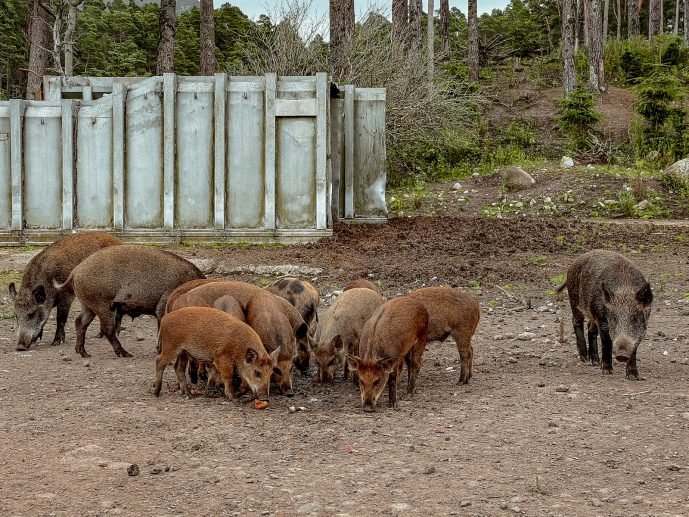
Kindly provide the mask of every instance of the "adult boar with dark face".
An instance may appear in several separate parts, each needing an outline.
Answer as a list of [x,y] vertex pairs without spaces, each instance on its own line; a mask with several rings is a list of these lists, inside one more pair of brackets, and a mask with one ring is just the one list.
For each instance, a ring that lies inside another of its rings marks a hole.
[[30,261],[23,273],[21,288],[17,291],[14,283],[9,283],[9,293],[13,300],[17,319],[17,350],[27,350],[34,342],[42,337],[43,329],[53,308],[57,307],[56,332],[52,345],[60,345],[65,339],[64,327],[75,295],[65,291],[57,291],[52,282],[64,282],[75,267],[91,254],[103,248],[123,244],[120,240],[104,232],[88,232],[68,236],[54,243],[43,250]]
[[[573,318],[573,324],[581,362],[591,361],[593,365],[600,362],[597,341],[600,332],[602,347],[602,371],[612,373],[612,361],[613,355],[618,361],[626,362],[626,378],[639,378],[636,360],[638,346],[645,336],[653,298],[651,287],[642,274],[631,261],[619,253],[602,250],[593,250],[580,256],[569,268],[566,282],[557,290],[560,292],[567,287]],[[584,319],[588,319],[588,349],[584,333]]]

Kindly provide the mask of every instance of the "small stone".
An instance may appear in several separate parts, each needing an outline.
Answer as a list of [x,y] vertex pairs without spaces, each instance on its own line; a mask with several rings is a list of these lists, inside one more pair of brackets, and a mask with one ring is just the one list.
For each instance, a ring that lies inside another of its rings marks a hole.
[[512,166],[506,168],[501,174],[505,187],[509,190],[521,190],[530,187],[535,184],[535,179],[522,168],[517,166]]
[[603,503],[600,500],[594,499],[591,502],[592,506],[597,507],[601,507]]
[[464,508],[469,507],[472,503],[469,501],[464,500],[466,501],[460,501],[460,507]]
[[561,159],[560,163],[560,167],[566,169],[572,168],[575,164],[573,159],[571,157],[567,156],[563,156]]
[[562,385],[559,386],[555,388],[555,392],[561,393],[565,393],[569,392],[569,387]]
[[138,464],[130,464],[128,468],[127,467],[127,472],[129,476],[138,476],[140,471],[139,468]]
[[520,496],[515,496],[511,498],[510,502],[515,504],[524,502],[524,498]]
[[294,406],[290,406],[289,405],[288,410],[291,413],[295,413],[297,410],[298,409]]
[[682,467],[681,466],[676,464],[672,464],[667,467],[668,470],[673,471],[677,471],[681,470]]
[[461,183],[457,182],[458,183],[454,183],[453,188],[454,190],[458,190],[462,189],[462,187]]
[[87,368],[88,368],[92,365],[91,364],[89,360],[84,360],[83,362],[83,366]]
[[518,340],[527,341],[536,337],[536,334],[532,332],[522,332],[524,333],[520,333],[517,337]]
[[311,502],[305,504],[300,507],[297,511],[298,514],[309,514],[315,511],[320,508],[320,504],[316,502]]
[[275,480],[279,479],[279,476],[277,474],[271,473],[269,474],[269,478]]
[[423,473],[429,475],[427,474],[432,474],[436,472],[436,470],[434,466],[431,466],[427,468]]
[[142,335],[137,333],[136,336],[136,341],[138,341],[140,342],[145,340],[145,337]]
[[537,383],[537,387],[541,388],[546,386],[546,384],[542,382],[538,382],[540,383]]
[[509,508],[512,512],[517,513],[521,513],[521,511],[522,511],[520,507],[515,505],[516,506],[512,506]]
[[397,512],[401,512],[405,511],[409,509],[409,505],[406,503],[394,503],[390,505],[392,510]]
[[63,356],[63,361],[66,362],[71,362],[73,358],[66,356],[64,358]]
[[514,357],[509,357],[508,362],[512,364],[514,364],[518,362],[518,360]]
[[650,205],[651,204],[649,200],[643,200],[635,205],[634,204],[634,209],[637,210],[643,210],[647,209]]
[[507,502],[501,502],[499,506],[500,506],[500,509],[506,510],[510,507],[509,506]]

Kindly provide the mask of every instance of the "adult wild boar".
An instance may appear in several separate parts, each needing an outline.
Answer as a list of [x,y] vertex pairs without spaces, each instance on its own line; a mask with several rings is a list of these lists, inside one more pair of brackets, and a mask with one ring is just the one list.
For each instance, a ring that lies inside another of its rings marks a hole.
[[9,284],[9,293],[13,300],[17,321],[17,350],[27,350],[33,342],[41,338],[44,326],[53,308],[57,306],[56,331],[52,345],[60,345],[65,339],[64,327],[75,295],[65,291],[58,291],[54,286],[53,281],[64,282],[77,264],[96,251],[106,247],[123,244],[120,240],[104,232],[87,232],[67,236],[44,249],[29,262],[23,275],[21,287],[17,293],[14,282]]
[[226,396],[231,399],[237,398],[236,385],[241,384],[249,388],[258,400],[268,401],[272,368],[272,359],[265,350],[257,334],[249,326],[230,315],[213,308],[203,307],[187,307],[172,312],[164,316],[161,321],[159,335],[159,355],[156,361],[156,372],[154,384],[154,392],[157,397],[161,391],[163,372],[168,364],[175,361],[175,370],[182,394],[191,396],[185,373],[187,361],[189,357],[203,363],[212,363],[223,380]]
[[[285,299],[296,308],[309,328],[309,335],[314,336],[318,323],[318,316],[317,311],[320,301],[320,296],[316,288],[308,282],[291,277],[287,277],[277,281],[266,288],[270,292]],[[297,367],[303,374],[308,370],[310,363],[310,353],[309,348],[306,344],[300,343],[297,350],[297,359],[294,361]]]
[[382,294],[378,286],[372,282],[366,279],[362,278],[350,281],[344,288],[343,291],[346,291],[357,288],[367,288],[372,290],[380,294]]
[[[619,253],[603,250],[593,250],[578,257],[568,270],[566,282],[557,289],[558,293],[567,287],[573,318],[573,324],[580,358],[583,363],[589,359],[593,365],[600,362],[597,340],[599,332],[602,344],[602,370],[611,374],[613,368],[612,359],[614,355],[618,361],[626,362],[626,378],[639,378],[636,360],[637,350],[646,333],[653,297],[651,287],[642,274],[631,261]],[[588,319],[588,350],[584,333],[584,319]]]
[[466,384],[473,375],[473,353],[472,338],[480,319],[480,306],[475,298],[458,290],[444,287],[429,287],[412,291],[408,296],[422,303],[427,310],[430,317],[427,338],[427,342],[436,341],[444,341],[450,334],[455,341],[460,356],[461,366],[459,384]]
[[159,323],[165,311],[167,297],[177,286],[194,279],[203,278],[203,274],[192,263],[170,252],[138,245],[121,245],[103,249],[89,256],[74,269],[65,283],[56,287],[76,294],[82,305],[82,310],[75,322],[77,336],[76,351],[84,357],[89,357],[84,347],[86,331],[95,316],[99,317],[102,332],[111,344],[117,356],[131,357],[118,340],[116,332],[124,315],[134,318],[144,314],[156,316]]
[[425,346],[429,320],[428,312],[420,302],[406,296],[402,296],[386,302],[378,308],[364,326],[361,337],[358,356],[348,355],[347,359],[351,368],[357,372],[363,410],[372,413],[387,382],[389,393],[389,406],[394,407],[397,401],[397,389],[400,375],[405,362],[408,370],[407,396],[413,396]]
[[348,378],[350,373],[346,359],[347,354],[357,355],[359,347],[360,336],[365,324],[379,306],[385,302],[384,298],[376,292],[367,288],[355,288],[343,292],[333,303],[322,318],[314,340],[311,344],[318,368],[317,380],[322,383],[332,382],[337,373],[344,370],[344,379]]

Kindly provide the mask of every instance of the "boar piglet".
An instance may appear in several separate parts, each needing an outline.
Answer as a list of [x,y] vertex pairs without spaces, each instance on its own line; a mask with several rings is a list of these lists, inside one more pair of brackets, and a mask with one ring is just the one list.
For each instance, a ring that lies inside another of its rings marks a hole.
[[[600,362],[597,340],[599,332],[602,345],[602,368],[604,372],[612,373],[613,366],[612,361],[614,355],[619,362],[626,362],[626,376],[630,379],[639,379],[636,359],[638,347],[645,335],[650,314],[653,295],[650,285],[632,262],[619,253],[603,250],[593,250],[578,257],[568,270],[566,282],[558,288],[558,293],[567,287],[573,318],[573,324],[580,358],[583,363],[590,360],[593,365]],[[588,319],[588,349],[584,333],[584,319]]]
[[366,279],[360,278],[361,279],[352,280],[344,287],[343,292],[346,291],[357,288],[366,288],[374,291],[377,293],[381,294],[380,290],[378,286],[372,282]]
[[461,361],[459,384],[466,384],[473,375],[473,353],[472,338],[480,319],[480,306],[476,299],[469,295],[455,289],[443,287],[431,287],[415,290],[407,295],[423,304],[429,315],[429,325],[427,337],[427,341],[443,341],[450,335],[455,340]]
[[104,232],[86,232],[67,236],[52,244],[31,259],[23,274],[21,288],[17,291],[14,283],[9,284],[9,293],[13,301],[17,320],[17,350],[27,350],[34,342],[42,337],[43,328],[48,319],[53,307],[57,307],[56,332],[52,345],[60,345],[65,339],[64,328],[74,296],[72,292],[58,290],[54,286],[54,282],[63,283],[77,265],[94,252],[103,248],[123,244],[120,240]]
[[337,374],[344,370],[344,379],[348,378],[350,373],[346,358],[347,354],[357,355],[359,347],[360,335],[367,320],[372,316],[376,309],[384,303],[384,298],[375,291],[365,288],[353,288],[342,293],[336,299],[323,316],[315,337],[311,345],[318,368],[318,373],[315,380],[322,383],[332,382]]
[[240,384],[249,388],[257,400],[268,400],[272,367],[272,359],[265,350],[257,334],[248,325],[225,313],[216,309],[207,307],[189,307],[173,311],[162,318],[159,333],[159,345],[160,353],[156,361],[156,372],[154,384],[154,394],[159,397],[162,384],[163,373],[167,365],[174,362],[176,374],[182,394],[190,396],[191,392],[186,380],[186,359],[190,357],[200,362],[213,364],[223,381],[226,396],[231,399],[238,397],[234,386]]
[[125,314],[133,318],[144,314],[156,316],[158,323],[164,315],[167,296],[180,285],[193,279],[203,278],[203,274],[190,262],[170,252],[143,246],[129,245],[119,245],[102,249],[92,254],[76,266],[65,283],[55,287],[75,293],[82,305],[82,310],[75,322],[77,338],[76,351],[84,357],[89,357],[84,345],[87,328],[97,315],[100,321],[101,330],[111,344],[118,357],[132,357],[121,345],[116,333]]
[[358,356],[348,355],[349,366],[357,372],[363,410],[368,413],[373,411],[387,383],[389,394],[389,406],[394,407],[397,401],[397,389],[400,375],[405,362],[408,370],[407,395],[411,398],[415,391],[416,380],[420,369],[422,356],[425,348],[429,319],[428,313],[422,304],[408,297],[404,296],[386,302],[378,308],[364,326],[361,337]]
[[[265,288],[270,292],[285,299],[297,309],[309,329],[309,335],[314,336],[318,323],[318,316],[317,311],[320,301],[320,295],[314,286],[306,281],[291,277],[287,277],[277,281]],[[310,351],[307,343],[298,343],[295,365],[301,373],[306,373],[310,365]]]

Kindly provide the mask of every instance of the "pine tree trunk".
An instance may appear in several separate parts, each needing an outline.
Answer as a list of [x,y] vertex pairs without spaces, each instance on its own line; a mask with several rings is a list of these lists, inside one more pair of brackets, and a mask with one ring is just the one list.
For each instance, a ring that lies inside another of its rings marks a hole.
[[392,36],[394,40],[401,41],[406,38],[408,29],[408,13],[407,0],[392,0]]
[[661,33],[661,12],[662,0],[650,0],[649,5],[649,40]]
[[450,37],[449,33],[450,17],[449,0],[440,0],[440,8],[439,12],[440,16],[441,46],[441,51],[443,60],[450,60]]
[[622,13],[621,10],[621,0],[616,0],[616,14],[617,28],[616,35],[617,33],[616,39],[619,41],[621,38]]
[[159,30],[158,51],[156,71],[156,75],[161,75],[174,72],[174,47],[176,28],[176,0],[161,0],[159,20]]
[[434,0],[428,0],[427,33],[427,39],[428,37],[427,46],[428,70],[428,81],[433,83],[434,75],[434,42],[435,38],[434,27]]
[[576,0],[575,20],[574,25],[574,51],[576,52],[579,47],[580,26],[581,12],[581,0]]
[[478,81],[479,77],[479,54],[478,31],[477,8],[477,0],[468,0],[468,77],[470,81]]
[[217,69],[217,60],[215,54],[215,28],[214,17],[213,0],[201,0],[200,5],[201,16],[200,19],[200,43],[201,47],[200,64],[200,70],[202,75],[213,75]]
[[339,79],[343,76],[344,70],[344,65],[342,55],[344,46],[351,37],[354,26],[354,0],[330,0],[330,39],[331,61],[332,74],[335,79]]
[[675,14],[673,22],[673,33],[675,36],[678,35],[679,27],[680,5],[680,0],[676,0],[675,10]]
[[640,19],[639,6],[636,0],[627,0],[628,31],[628,38],[636,37],[640,35]]
[[574,34],[575,26],[575,9],[573,4],[574,0],[563,0],[562,11],[562,28],[563,48],[562,52],[563,58],[563,81],[564,91],[566,98],[576,87],[576,79],[574,61],[574,42],[575,38]]
[[584,40],[584,46],[588,49],[590,45],[590,1],[592,0],[583,0],[583,18]]
[[592,91],[605,91],[603,59],[602,33],[601,14],[601,0],[589,0],[589,14],[588,18],[589,24],[589,45],[587,51],[588,55],[589,75],[589,86]]
[[48,12],[40,6],[39,0],[32,0],[29,5],[31,10],[28,33],[29,47],[29,72],[27,80],[27,99],[33,99],[40,95],[40,90],[43,76],[47,67],[50,54],[49,50],[51,41],[51,35]]
[[689,0],[684,0],[684,42],[685,46],[689,46]]
[[410,42],[411,48],[417,52],[420,52],[422,47],[422,0],[409,0],[409,20]]
[[73,74],[73,38],[76,27],[77,19],[77,7],[82,4],[85,0],[69,0],[68,21],[66,30],[64,36],[64,73],[66,77],[71,77]]
[[608,31],[609,13],[609,0],[604,0],[603,24],[602,37],[603,46],[606,44]]

